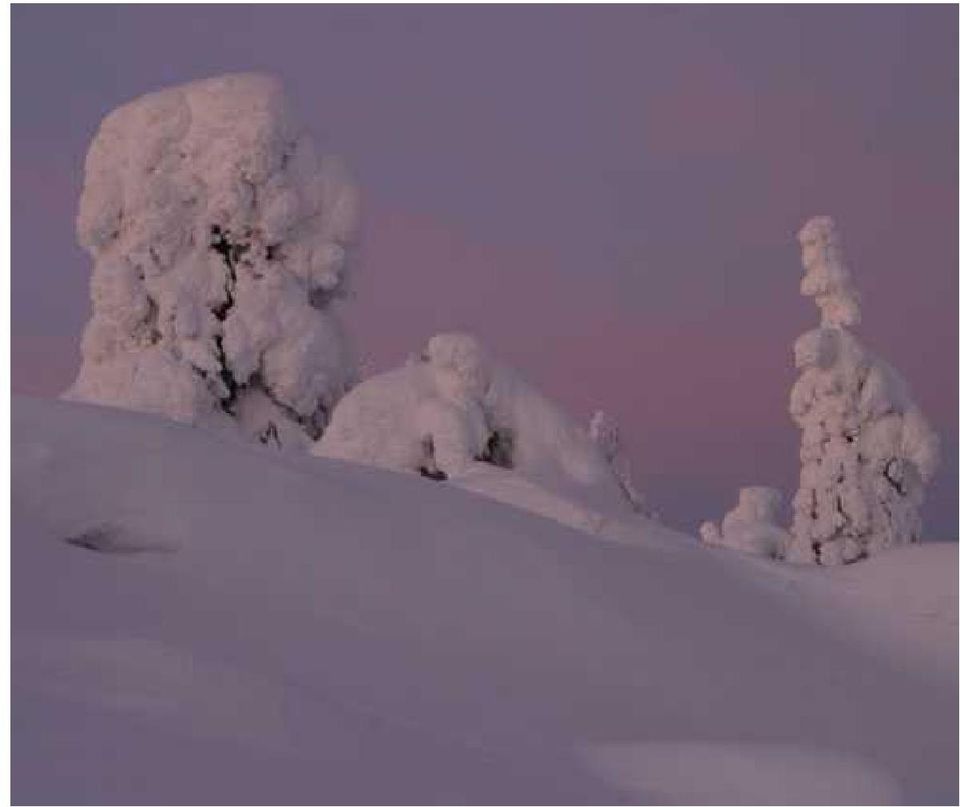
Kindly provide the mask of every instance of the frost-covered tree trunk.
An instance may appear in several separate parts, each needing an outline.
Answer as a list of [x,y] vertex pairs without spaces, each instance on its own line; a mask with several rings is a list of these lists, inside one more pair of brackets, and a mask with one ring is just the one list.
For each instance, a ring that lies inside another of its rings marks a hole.
[[794,519],[785,554],[788,560],[829,565],[855,561],[885,547],[917,541],[921,535],[920,507],[925,487],[936,467],[939,441],[915,404],[903,379],[887,363],[869,353],[850,331],[860,320],[859,300],[841,256],[838,236],[831,218],[818,217],[808,221],[799,233],[804,273],[800,292],[813,297],[823,316],[820,327],[802,335],[795,344],[795,359],[801,374],[790,395],[790,413],[801,430],[801,467],[799,488],[793,502]]
[[319,435],[333,406],[351,382],[354,365],[335,309],[345,284],[348,249],[356,229],[357,195],[338,160],[319,157],[275,79],[259,75],[228,75],[151,93],[114,111],[104,119],[87,155],[77,226],[79,241],[95,260],[91,286],[93,315],[84,332],[81,370],[67,397],[163,414],[180,421],[216,423],[241,430],[250,437],[284,446],[309,444]]

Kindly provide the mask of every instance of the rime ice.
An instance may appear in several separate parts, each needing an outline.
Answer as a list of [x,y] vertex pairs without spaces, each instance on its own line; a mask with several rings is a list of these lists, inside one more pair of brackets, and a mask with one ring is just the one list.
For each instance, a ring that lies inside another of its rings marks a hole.
[[911,398],[907,384],[891,366],[865,349],[848,329],[860,322],[859,299],[841,255],[838,235],[831,219],[820,216],[807,222],[799,233],[804,271],[800,292],[813,297],[821,312],[821,326],[802,335],[795,344],[795,363],[801,373],[790,394],[790,414],[801,430],[801,468],[799,489],[793,501],[794,519],[785,554],[788,560],[829,565],[854,561],[886,547],[919,541],[921,533],[920,509],[925,486],[936,468],[938,439]]
[[304,444],[316,437],[351,378],[352,360],[335,309],[344,281],[356,217],[357,195],[337,160],[319,157],[275,79],[259,75],[227,75],[148,94],[106,116],[87,154],[77,227],[79,241],[94,259],[91,292],[93,315],[84,332],[81,370],[67,397],[163,414],[181,421],[236,424],[246,435],[283,444]]

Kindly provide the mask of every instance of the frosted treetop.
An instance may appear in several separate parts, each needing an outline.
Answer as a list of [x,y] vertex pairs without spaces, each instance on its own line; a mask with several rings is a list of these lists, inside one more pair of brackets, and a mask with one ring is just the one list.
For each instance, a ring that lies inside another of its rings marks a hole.
[[823,325],[834,327],[852,327],[860,323],[859,295],[853,285],[852,278],[842,259],[839,234],[831,217],[817,216],[807,221],[797,235],[802,253],[803,278],[801,284],[801,293],[806,296],[812,296],[820,310]]

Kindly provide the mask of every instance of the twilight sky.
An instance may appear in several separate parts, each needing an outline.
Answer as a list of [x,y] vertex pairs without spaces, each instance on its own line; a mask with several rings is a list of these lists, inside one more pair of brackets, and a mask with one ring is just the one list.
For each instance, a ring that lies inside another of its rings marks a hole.
[[75,242],[73,226],[85,152],[101,118],[115,106],[154,88],[224,72],[261,69],[280,76],[324,150],[345,155],[364,192],[365,223],[349,324],[369,371],[392,367],[439,329],[468,329],[582,420],[600,406],[620,420],[640,484],[670,524],[690,528],[727,510],[742,484],[773,483],[791,496],[797,482],[799,434],[786,413],[794,338],[819,321],[812,301],[799,297],[800,265],[794,232],[813,213],[834,215],[863,298],[862,339],[901,370],[944,440],[944,462],[926,509],[929,537],[957,538],[958,11],[955,6],[634,7],[626,6],[20,6],[12,6],[12,382],[14,393],[56,395],[72,381],[78,364],[91,264]]

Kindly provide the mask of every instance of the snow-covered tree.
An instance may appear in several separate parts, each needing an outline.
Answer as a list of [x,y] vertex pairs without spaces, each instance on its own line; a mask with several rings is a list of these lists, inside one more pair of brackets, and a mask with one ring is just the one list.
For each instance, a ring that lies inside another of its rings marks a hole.
[[706,522],[700,526],[701,537],[704,543],[738,550],[743,552],[771,557],[781,557],[790,534],[776,523],[777,512],[782,499],[781,493],[774,488],[759,486],[740,488],[738,504],[725,515],[719,528],[714,522]]
[[784,551],[788,560],[829,565],[855,561],[885,547],[917,541],[921,533],[920,509],[925,487],[936,467],[939,441],[911,397],[906,383],[890,365],[870,353],[849,330],[860,322],[859,299],[842,259],[838,235],[830,217],[815,217],[799,231],[804,273],[800,292],[813,297],[821,312],[821,326],[800,336],[795,345],[795,360],[801,374],[790,395],[790,413],[802,432],[800,486],[793,503],[792,537]]
[[481,346],[469,336],[449,334],[432,338],[422,356],[397,369],[371,377],[355,386],[335,408],[328,428],[312,450],[319,456],[338,458],[400,470],[418,471],[435,479],[463,474],[483,453],[490,431],[479,402],[488,386],[486,361]]
[[603,509],[628,504],[608,461],[586,431],[510,369],[493,361],[475,338],[465,334],[449,333],[432,337],[423,353],[403,367],[372,377],[353,388],[334,409],[330,425],[313,451],[318,455],[351,460],[443,478],[463,475],[481,463],[492,463],[517,473],[556,493]]
[[356,227],[357,194],[338,160],[320,157],[275,78],[245,74],[222,76],[148,94],[110,113],[103,121],[87,155],[77,226],[79,241],[94,260],[91,293],[93,313],[83,336],[81,371],[66,397],[159,413],[181,421],[219,423],[266,442],[305,446],[319,435],[334,404],[352,381],[352,359],[335,309],[344,289],[349,249]]
[[629,461],[622,449],[620,430],[616,422],[603,410],[596,410],[591,418],[588,430],[591,438],[601,453],[608,462],[626,498],[637,512],[647,513],[647,509],[644,498],[633,482]]

